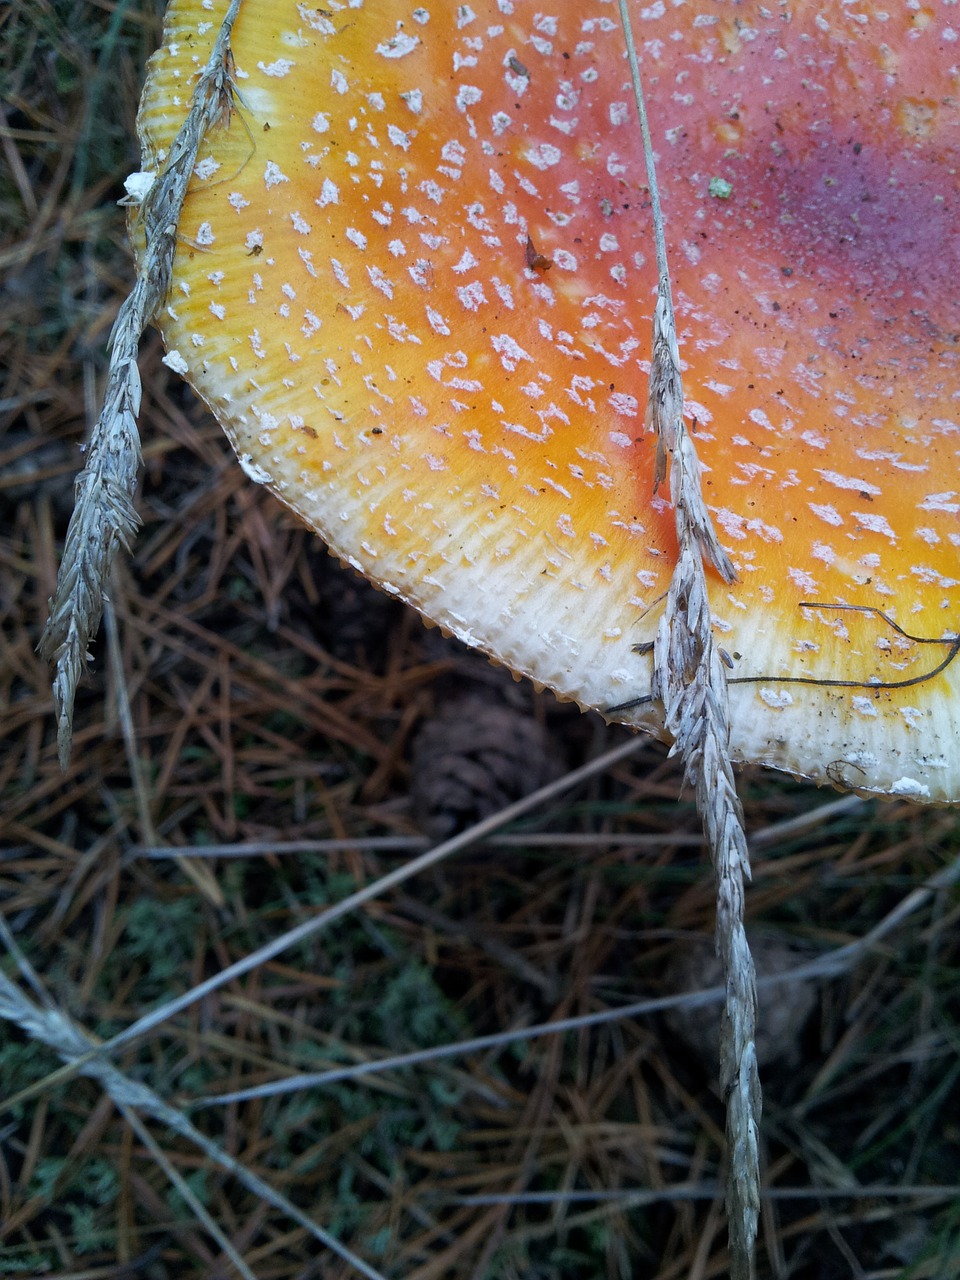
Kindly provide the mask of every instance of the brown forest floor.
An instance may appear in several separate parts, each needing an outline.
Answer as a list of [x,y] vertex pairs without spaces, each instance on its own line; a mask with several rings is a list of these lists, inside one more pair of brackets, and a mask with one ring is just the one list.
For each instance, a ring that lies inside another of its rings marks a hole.
[[[138,160],[132,133],[140,75],[160,30],[157,4],[14,0],[0,11],[0,907],[55,1005],[101,1039],[410,857],[409,846],[373,846],[370,838],[439,835],[625,740],[625,733],[512,682],[346,572],[236,466],[218,427],[164,366],[156,334],[144,341],[142,532],[111,584],[113,628],[102,627],[78,702],[73,760],[66,775],[57,766],[49,671],[35,654],[71,506],[72,479],[103,380],[105,338],[132,275],[118,196]],[[197,1126],[390,1278],[723,1277],[722,1133],[710,1010],[626,1019],[349,1081],[189,1112]],[[536,814],[512,840],[453,859],[188,1008],[116,1056],[118,1067],[174,1104],[266,1081],[711,986],[712,883],[677,767],[655,743]],[[844,977],[782,986],[764,999],[773,1058],[765,1068],[764,1156],[769,1189],[817,1187],[821,1194],[765,1200],[757,1265],[761,1278],[950,1277],[960,1274],[960,1195],[915,1190],[958,1183],[960,1125],[957,895],[938,892]],[[54,1085],[0,1113],[0,1276],[187,1278],[236,1274],[138,1134],[93,1080]],[[740,784],[756,853],[748,919],[762,962],[792,966],[859,938],[960,852],[957,815],[896,804],[847,804],[775,776],[746,770]],[[351,1276],[351,1269],[167,1128],[151,1122],[152,1135],[259,1279]],[[57,1058],[10,1022],[0,1024],[0,1093],[7,1099],[57,1068]],[[324,840],[339,846],[278,856],[277,842]],[[821,816],[793,835],[769,829],[824,806]],[[180,847],[220,849],[208,858],[175,859]],[[260,847],[233,858],[221,846],[254,842]]]

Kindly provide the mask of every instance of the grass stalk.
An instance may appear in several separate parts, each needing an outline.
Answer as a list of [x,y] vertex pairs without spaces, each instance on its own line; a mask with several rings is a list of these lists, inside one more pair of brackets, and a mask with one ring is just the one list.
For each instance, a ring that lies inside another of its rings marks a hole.
[[725,667],[713,638],[706,567],[708,563],[727,584],[736,580],[733,566],[718,541],[702,493],[699,460],[683,415],[683,389],[664,228],[652,141],[627,2],[618,0],[639,118],[651,201],[659,282],[646,422],[657,435],[656,488],[668,475],[679,550],[654,646],[653,692],[663,704],[664,723],[683,762],[686,780],[693,785],[714,868],[717,908],[715,939],[724,972],[726,995],[720,1042],[721,1086],[727,1109],[728,1168],[727,1201],[731,1247],[731,1280],[751,1280],[760,1206],[759,1123],[762,1100],[756,1056],[756,975],[744,924],[744,891],[751,872],[742,809],[738,796],[729,749],[730,728]]

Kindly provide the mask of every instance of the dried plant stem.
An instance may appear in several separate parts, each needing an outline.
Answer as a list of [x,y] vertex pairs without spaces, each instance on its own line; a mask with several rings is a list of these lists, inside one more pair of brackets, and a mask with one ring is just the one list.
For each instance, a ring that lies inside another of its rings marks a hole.
[[[80,1073],[96,1080],[124,1114],[131,1111],[152,1117],[200,1149],[212,1163],[238,1179],[253,1195],[289,1217],[368,1280],[383,1280],[382,1276],[291,1202],[200,1131],[179,1111],[163,1100],[147,1086],[131,1080],[116,1067],[96,1054],[97,1042],[84,1030],[48,1001],[36,1004],[0,971],[0,1019],[12,1022],[33,1039],[50,1047],[67,1063],[84,1062]],[[219,1244],[238,1266],[242,1276],[251,1274],[233,1248],[204,1211],[203,1219]],[[14,955],[22,973],[25,969],[31,974],[31,985],[37,988],[36,978],[3,922],[0,936]]]
[[[144,767],[137,748],[136,735],[124,670],[119,627],[116,615],[115,598],[119,593],[115,572],[110,576],[114,597],[104,599],[104,613],[108,650],[118,717],[127,755],[127,763],[138,805],[140,825],[144,838],[152,842],[157,838],[152,816]],[[222,891],[215,877],[207,870],[198,870],[195,861],[174,855],[181,870],[215,908],[220,909],[225,905]]]
[[720,1049],[721,1086],[726,1104],[729,1169],[727,1191],[732,1280],[748,1280],[753,1274],[753,1255],[760,1205],[758,1126],[762,1100],[755,1051],[756,975],[744,928],[744,887],[751,874],[744,825],[729,753],[729,717],[726,673],[712,634],[705,562],[709,562],[727,583],[736,579],[733,566],[718,542],[703,498],[697,453],[683,418],[683,397],[678,346],[653,148],[626,0],[618,0],[641,127],[653,215],[659,286],[655,312],[647,423],[657,434],[656,487],[666,478],[668,459],[671,499],[674,507],[678,554],[654,646],[653,694],[663,703],[665,724],[684,763],[685,779],[692,784],[714,865],[717,896],[716,943],[722,963],[726,990]]
[[193,1191],[186,1179],[178,1171],[137,1113],[128,1105],[118,1107],[125,1120],[155,1162],[178,1192],[186,1205],[215,1241],[240,1275],[245,1280],[258,1280],[231,1242]]
[[482,820],[292,928],[270,942],[202,981],[187,992],[146,1013],[124,1030],[66,1066],[20,1091],[12,1098],[0,1099],[0,1113],[80,1074],[81,1068],[96,1055],[105,1058],[120,1048],[148,1034],[164,1022],[224,986],[327,928],[332,923],[443,861],[482,841],[493,832],[634,754],[642,744],[640,737],[634,737],[608,750],[586,763]]
[[[292,1076],[226,1094],[195,1099],[190,1106],[211,1106],[279,1095],[305,1088],[318,1088],[377,1073],[458,1056],[481,1053],[513,1043],[595,1027],[614,1021],[643,1018],[671,1009],[699,1009],[727,1000],[727,988],[720,985],[679,994],[646,999],[626,1005],[540,1024],[532,1024],[476,1038],[380,1059],[370,1059],[348,1066]],[[960,882],[960,856],[900,902],[866,934],[852,942],[785,971],[758,978],[757,989],[770,992],[795,984],[836,978],[851,971],[884,942],[910,916],[947,888]]]
[[88,647],[100,624],[108,575],[118,548],[128,549],[140,522],[133,502],[141,458],[137,423],[141,402],[141,384],[137,362],[141,336],[167,296],[177,243],[180,214],[202,139],[211,126],[228,122],[235,102],[229,38],[242,0],[231,0],[210,56],[197,81],[190,110],[173,143],[164,168],[144,196],[139,214],[145,247],[134,288],[122,304],[111,332],[108,375],[102,410],[86,447],[86,463],[75,484],[75,505],[69,526],[55,594],[49,604],[49,616],[39,647],[43,658],[57,664],[53,687],[57,719],[59,759],[65,770],[70,758],[76,688],[88,662]]

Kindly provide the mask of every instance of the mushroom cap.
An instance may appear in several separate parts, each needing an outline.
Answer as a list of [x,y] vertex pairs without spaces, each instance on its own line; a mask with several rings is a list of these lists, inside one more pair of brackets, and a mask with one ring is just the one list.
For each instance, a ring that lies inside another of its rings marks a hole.
[[[656,276],[643,157],[614,4],[583,0],[550,17],[528,0],[479,0],[463,5],[246,3],[232,36],[240,105],[229,126],[207,134],[183,212],[171,294],[160,322],[171,363],[214,409],[246,469],[322,535],[334,552],[453,633],[564,696],[655,733],[663,729],[650,693],[652,640],[676,555],[672,510],[653,490],[655,444],[643,428]],[[960,549],[960,241],[955,213],[960,162],[960,46],[947,3],[774,6],[715,3],[636,7],[634,19],[659,165],[688,412],[695,425],[706,501],[740,580],[710,585],[716,638],[730,657],[731,752],[820,782],[942,803],[960,799],[958,744]],[[216,33],[223,0],[173,0],[144,91],[139,123],[146,171],[160,168]]]

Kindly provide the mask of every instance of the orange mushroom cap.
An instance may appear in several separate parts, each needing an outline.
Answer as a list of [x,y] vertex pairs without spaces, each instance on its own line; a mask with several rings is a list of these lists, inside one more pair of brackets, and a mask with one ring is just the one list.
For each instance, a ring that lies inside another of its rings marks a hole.
[[[343,558],[458,636],[569,698],[658,733],[649,651],[676,553],[672,511],[653,491],[655,444],[643,427],[656,274],[642,154],[615,5],[583,0],[550,17],[528,0],[475,0],[468,6],[246,0],[232,35],[240,104],[229,127],[208,134],[182,216],[172,292],[160,321],[171,363],[214,408],[250,477],[268,485]],[[941,802],[959,799],[960,549],[960,240],[956,217],[960,137],[960,12],[943,0],[835,6],[704,2],[637,5],[633,15],[658,154],[688,412],[695,422],[707,504],[740,580],[710,587],[715,630],[730,658],[732,755],[838,785]],[[173,0],[140,108],[145,170],[161,166],[217,29],[222,0]]]

